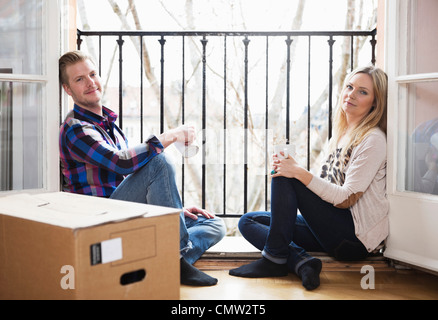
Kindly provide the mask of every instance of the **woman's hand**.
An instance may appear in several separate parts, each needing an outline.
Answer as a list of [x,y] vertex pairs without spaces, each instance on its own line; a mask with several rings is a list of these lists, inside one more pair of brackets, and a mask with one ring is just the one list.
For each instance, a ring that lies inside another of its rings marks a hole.
[[293,157],[289,155],[288,158],[283,159],[279,158],[275,153],[273,156],[273,170],[275,173],[271,176],[274,177],[279,177],[281,176],[289,178],[295,178],[295,174],[298,166],[298,164]]
[[293,157],[289,155],[286,159],[280,159],[277,155],[273,155],[273,171],[272,178],[280,177],[293,178],[297,179],[307,186],[311,182],[313,175],[305,169],[301,167]]

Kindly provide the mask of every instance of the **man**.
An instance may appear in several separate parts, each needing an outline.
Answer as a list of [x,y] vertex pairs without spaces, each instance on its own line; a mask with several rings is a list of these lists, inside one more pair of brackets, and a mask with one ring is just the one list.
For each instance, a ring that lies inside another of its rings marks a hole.
[[[64,179],[63,187],[64,191],[128,201],[178,208],[183,208],[176,185],[174,169],[163,150],[175,142],[192,143],[195,136],[194,127],[182,126],[157,136],[151,136],[142,144],[130,148],[123,132],[116,124],[117,115],[101,104],[102,88],[95,64],[91,58],[79,51],[65,53],[59,60],[59,68],[60,82],[67,94],[71,96],[74,102],[74,109],[70,111],[60,129],[60,151],[61,167]],[[226,232],[223,221],[207,211],[195,207],[181,210],[180,223],[181,284],[207,286],[217,284],[217,279],[213,278],[192,266],[192,265],[207,249],[221,240]]]

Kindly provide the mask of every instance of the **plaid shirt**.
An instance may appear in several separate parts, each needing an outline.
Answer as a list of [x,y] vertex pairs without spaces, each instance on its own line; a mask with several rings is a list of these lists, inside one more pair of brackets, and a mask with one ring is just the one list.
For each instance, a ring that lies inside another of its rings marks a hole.
[[109,197],[126,176],[134,172],[146,164],[156,155],[163,151],[163,147],[160,141],[154,136],[150,136],[146,142],[128,149],[128,142],[122,131],[115,123],[118,115],[103,106],[104,118],[76,105],[74,109],[70,111],[60,129],[60,152],[61,168],[63,176],[63,191],[105,197]]

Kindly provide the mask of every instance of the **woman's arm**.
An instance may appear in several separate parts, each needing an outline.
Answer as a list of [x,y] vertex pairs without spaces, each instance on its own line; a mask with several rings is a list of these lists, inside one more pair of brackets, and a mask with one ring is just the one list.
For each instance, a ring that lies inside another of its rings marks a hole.
[[336,185],[327,180],[321,178],[314,175],[302,167],[291,157],[281,160],[275,157],[273,162],[276,173],[273,178],[281,176],[298,179],[312,191],[326,201],[338,207],[345,208],[351,207],[360,198],[376,176],[382,165],[386,160],[386,137],[382,132],[376,133],[372,133],[361,142],[353,151],[349,164],[347,165],[346,178],[343,186]]
[[348,208],[354,205],[368,188],[374,179],[385,179],[386,175],[386,136],[380,131],[375,131],[363,140],[359,145],[354,148],[350,161],[347,166],[345,174],[345,181],[343,185],[339,186],[319,177],[314,177],[307,187],[318,195],[324,200],[331,203],[337,207],[342,208]]

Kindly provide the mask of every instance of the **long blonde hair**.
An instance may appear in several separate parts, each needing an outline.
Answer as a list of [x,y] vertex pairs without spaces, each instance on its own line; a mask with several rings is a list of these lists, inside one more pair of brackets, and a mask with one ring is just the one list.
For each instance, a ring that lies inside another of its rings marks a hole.
[[351,132],[347,144],[343,147],[341,159],[343,158],[350,149],[358,145],[370,132],[374,128],[380,128],[386,135],[387,125],[387,101],[388,79],[386,73],[377,67],[371,66],[357,68],[346,77],[336,110],[333,117],[333,136],[329,145],[329,152],[331,153],[335,150],[340,139],[346,131],[348,125],[345,112],[342,107],[343,102],[342,98],[347,85],[349,83],[353,76],[359,73],[367,74],[371,77],[373,84],[374,98],[373,106],[370,111],[357,126]]

